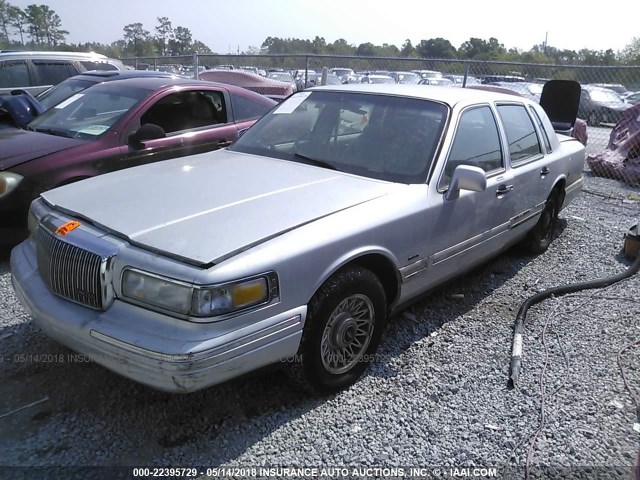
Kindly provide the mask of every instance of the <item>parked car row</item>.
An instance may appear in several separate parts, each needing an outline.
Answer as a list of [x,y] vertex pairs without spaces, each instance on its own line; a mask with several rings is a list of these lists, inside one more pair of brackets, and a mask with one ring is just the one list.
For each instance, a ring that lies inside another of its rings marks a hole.
[[135,71],[117,75],[111,72],[91,72],[69,79],[41,96],[42,112],[20,128],[6,126],[0,130],[0,214],[3,220],[0,230],[0,242],[10,244],[23,237],[27,230],[27,212],[30,202],[43,191],[108,172],[143,164],[213,150],[227,146],[277,103],[273,100],[240,87],[180,78],[169,74]]
[[[5,129],[9,156],[1,161],[0,206],[40,196],[23,215],[31,236],[11,252],[11,271],[17,297],[45,334],[120,374],[163,391],[188,392],[214,385],[270,364],[285,365],[295,379],[316,392],[334,391],[354,384],[373,360],[388,317],[421,295],[519,242],[535,253],[545,252],[552,240],[558,212],[580,194],[585,148],[572,138],[555,134],[551,121],[574,123],[580,88],[573,82],[553,81],[544,86],[541,104],[523,97],[471,89],[389,84],[319,86],[294,94],[263,116],[229,148],[206,153],[232,140],[274,104],[262,96],[239,88],[175,78],[131,78],[99,83],[76,94],[32,120],[25,129]],[[542,107],[550,102],[562,118],[550,118]],[[69,179],[73,184],[42,192]],[[128,170],[76,180],[131,166]],[[18,151],[27,142],[32,148]]]

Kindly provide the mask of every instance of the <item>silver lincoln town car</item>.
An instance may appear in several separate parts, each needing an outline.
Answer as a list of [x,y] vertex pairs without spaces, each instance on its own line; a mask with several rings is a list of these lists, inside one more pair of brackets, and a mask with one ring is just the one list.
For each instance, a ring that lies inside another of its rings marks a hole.
[[411,85],[340,85],[297,92],[270,112],[227,149],[123,170],[45,192],[31,206],[28,221],[31,237],[13,250],[11,260],[14,287],[21,302],[46,334],[117,373],[161,390],[184,393],[214,385],[266,365],[281,362],[306,386],[318,392],[337,390],[354,383],[373,360],[389,315],[431,288],[471,268],[519,241],[534,252],[543,252],[551,242],[558,212],[580,193],[585,147],[573,138],[557,134],[544,109],[537,103],[508,94],[458,88]]

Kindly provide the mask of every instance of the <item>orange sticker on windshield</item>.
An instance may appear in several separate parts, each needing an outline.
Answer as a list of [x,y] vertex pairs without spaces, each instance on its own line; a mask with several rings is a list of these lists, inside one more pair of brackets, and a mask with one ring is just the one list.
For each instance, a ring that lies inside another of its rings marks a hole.
[[56,229],[55,232],[57,235],[64,236],[66,235],[80,226],[80,222],[74,221],[69,221]]

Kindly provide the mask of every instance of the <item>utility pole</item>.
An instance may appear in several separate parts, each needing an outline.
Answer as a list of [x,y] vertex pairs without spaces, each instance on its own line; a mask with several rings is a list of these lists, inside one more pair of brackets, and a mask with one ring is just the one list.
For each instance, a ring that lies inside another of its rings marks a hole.
[[545,32],[545,39],[543,45],[543,52],[546,56],[547,52],[548,32]]

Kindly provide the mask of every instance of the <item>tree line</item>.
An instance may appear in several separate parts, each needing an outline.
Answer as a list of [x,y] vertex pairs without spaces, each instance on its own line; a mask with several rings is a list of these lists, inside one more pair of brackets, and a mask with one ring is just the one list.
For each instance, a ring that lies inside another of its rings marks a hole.
[[24,9],[15,6],[4,0],[0,0],[0,50],[27,49],[77,51],[94,51],[114,58],[177,55],[185,55],[197,52],[202,54],[213,53],[211,49],[201,41],[194,39],[189,28],[178,26],[174,28],[168,17],[158,17],[152,34],[140,21],[123,26],[123,37],[108,44],[93,42],[66,44],[66,37],[70,32],[63,29],[60,16],[52,9],[46,5],[29,5]]
[[604,66],[627,65],[640,65],[640,37],[634,38],[621,52],[615,52],[611,49],[601,50],[582,49],[578,50],[560,49],[543,44],[535,45],[527,52],[514,48],[507,48],[494,37],[487,40],[473,37],[462,43],[457,49],[449,40],[442,38],[423,39],[415,45],[408,38],[399,49],[396,45],[363,43],[355,47],[342,38],[328,44],[323,37],[316,36],[313,40],[290,38],[268,37],[258,50],[254,48],[250,53],[276,54],[303,54],[307,53],[333,55],[363,56],[438,59],[453,59],[487,61],[503,61],[568,65],[597,65]]
[[[557,48],[545,44],[535,45],[527,51],[506,47],[493,37],[488,40],[472,37],[457,48],[444,38],[423,39],[415,45],[408,39],[399,47],[389,44],[376,45],[369,42],[354,45],[342,38],[328,44],[324,37],[317,36],[313,39],[282,38],[268,36],[260,47],[249,47],[240,53],[251,55],[276,54],[280,55],[305,54],[412,58],[485,60],[568,65],[596,65],[605,66],[628,65],[640,65],[640,37],[633,38],[623,51],[582,49],[577,51]],[[55,11],[46,5],[29,5],[24,9],[12,5],[5,0],[0,0],[0,49],[52,49],[74,51],[94,51],[114,58],[163,56],[214,53],[207,45],[193,37],[188,27],[174,26],[168,17],[157,17],[157,22],[152,31],[147,30],[142,23],[136,22],[124,25],[122,38],[107,44],[94,42],[66,44],[66,36],[70,33],[63,29],[61,19]]]

